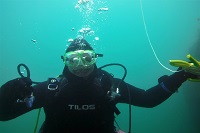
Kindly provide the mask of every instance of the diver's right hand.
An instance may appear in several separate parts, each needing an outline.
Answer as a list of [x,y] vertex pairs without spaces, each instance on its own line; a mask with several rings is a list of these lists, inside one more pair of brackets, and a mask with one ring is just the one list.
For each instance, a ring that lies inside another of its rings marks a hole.
[[18,78],[13,80],[8,81],[8,82],[1,86],[0,92],[0,96],[4,97],[6,99],[10,99],[11,101],[19,99],[22,100],[27,96],[31,95],[31,94],[33,90],[32,85],[31,87],[32,83],[32,82],[30,78],[26,77],[22,78]]

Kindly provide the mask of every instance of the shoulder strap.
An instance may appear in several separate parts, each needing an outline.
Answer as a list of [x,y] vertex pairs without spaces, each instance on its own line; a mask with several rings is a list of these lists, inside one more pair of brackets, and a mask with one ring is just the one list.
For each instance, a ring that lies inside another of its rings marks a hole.
[[[113,83],[114,77],[114,76],[103,70],[102,71],[103,76],[106,76],[106,78],[109,78],[110,85],[108,89],[105,90],[107,90],[106,95],[107,93],[107,99],[109,103],[111,106],[111,107],[116,114],[119,115],[120,113],[119,109],[116,107],[117,100],[119,99],[120,95],[118,92],[117,88],[114,87],[114,81]],[[105,85],[104,87],[106,87]]]
[[113,75],[108,73],[109,72],[103,71],[105,70],[100,70],[99,75],[100,76],[97,76],[96,80],[97,79],[95,83],[98,82],[98,83],[104,90],[105,92],[106,90],[106,94],[108,90],[109,92],[113,83]]
[[48,81],[47,89],[53,91],[58,89],[59,87],[59,80],[56,78],[49,78]]
[[61,83],[63,83],[65,79],[64,76],[61,75],[55,78],[48,78],[47,83],[47,88],[45,94],[46,92],[46,98],[45,96],[46,103],[47,105],[51,105],[54,101],[54,99],[59,93],[61,88],[63,88],[63,84]]
[[[62,83],[65,81],[67,81],[67,79],[62,75],[57,76],[59,77],[53,78],[49,78],[47,84],[48,84],[47,87],[48,90],[54,90],[52,91],[56,90],[59,91],[61,86],[62,88],[64,84]],[[68,82],[64,82],[66,83]]]

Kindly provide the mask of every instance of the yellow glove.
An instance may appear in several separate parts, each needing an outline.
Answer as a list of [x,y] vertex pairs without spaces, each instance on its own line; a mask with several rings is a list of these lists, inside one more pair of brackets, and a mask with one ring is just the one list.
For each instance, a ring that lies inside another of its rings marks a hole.
[[182,69],[183,70],[184,70],[189,73],[193,74],[194,76],[188,78],[188,80],[195,82],[200,82],[200,62],[193,57],[189,54],[188,53],[187,58],[191,61],[189,62],[181,60],[170,60],[170,65],[177,67],[181,67]]

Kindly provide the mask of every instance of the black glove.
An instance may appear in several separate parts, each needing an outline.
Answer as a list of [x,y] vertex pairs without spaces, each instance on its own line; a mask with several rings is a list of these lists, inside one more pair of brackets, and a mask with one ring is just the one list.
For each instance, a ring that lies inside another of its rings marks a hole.
[[[32,86],[31,88],[32,83],[31,79],[26,77],[22,78],[19,78],[9,81],[3,85],[2,86],[0,90],[0,96],[2,100],[7,99],[10,101],[14,101],[18,99],[22,100],[26,97],[30,95],[31,95],[31,94],[33,90]],[[3,98],[5,99],[2,99]]]
[[158,81],[161,85],[163,89],[169,92],[173,93],[178,90],[178,89],[182,84],[182,83],[186,81],[189,76],[192,76],[190,74],[184,71],[181,71],[178,69],[179,72],[175,72],[175,73],[169,76],[165,75],[159,78]]
[[163,88],[169,92],[173,93],[178,90],[178,89],[182,84],[184,82],[189,78],[195,79],[199,77],[198,76],[188,72],[184,70],[181,69],[183,68],[179,67],[177,71],[179,72],[176,72],[173,74],[169,76],[165,75],[159,78],[158,81],[161,84]]
[[180,71],[182,74],[183,72],[183,74],[187,79],[191,78],[192,79],[199,79],[199,75],[194,74],[188,71],[184,70],[180,67],[179,67],[177,71]]

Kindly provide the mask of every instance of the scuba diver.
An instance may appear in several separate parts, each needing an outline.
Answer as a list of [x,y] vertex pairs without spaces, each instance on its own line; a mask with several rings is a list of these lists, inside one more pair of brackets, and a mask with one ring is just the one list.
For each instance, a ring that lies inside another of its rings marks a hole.
[[50,78],[46,81],[33,85],[30,76],[13,79],[1,86],[0,91],[0,121],[6,121],[11,120],[32,110],[40,108],[44,108],[45,119],[38,133],[117,133],[115,125],[115,115],[120,113],[116,106],[117,103],[123,103],[141,107],[150,108],[154,107],[160,104],[170,97],[188,78],[196,78],[198,76],[183,70],[176,72],[169,76],[165,75],[158,79],[158,84],[146,90],[138,88],[126,82],[122,79],[115,78],[113,75],[108,72],[97,67],[96,62],[97,58],[102,56],[102,54],[96,54],[90,44],[84,39],[80,39],[76,38],[67,48],[65,54],[61,57],[65,65],[62,74],[58,77],[54,78]]

